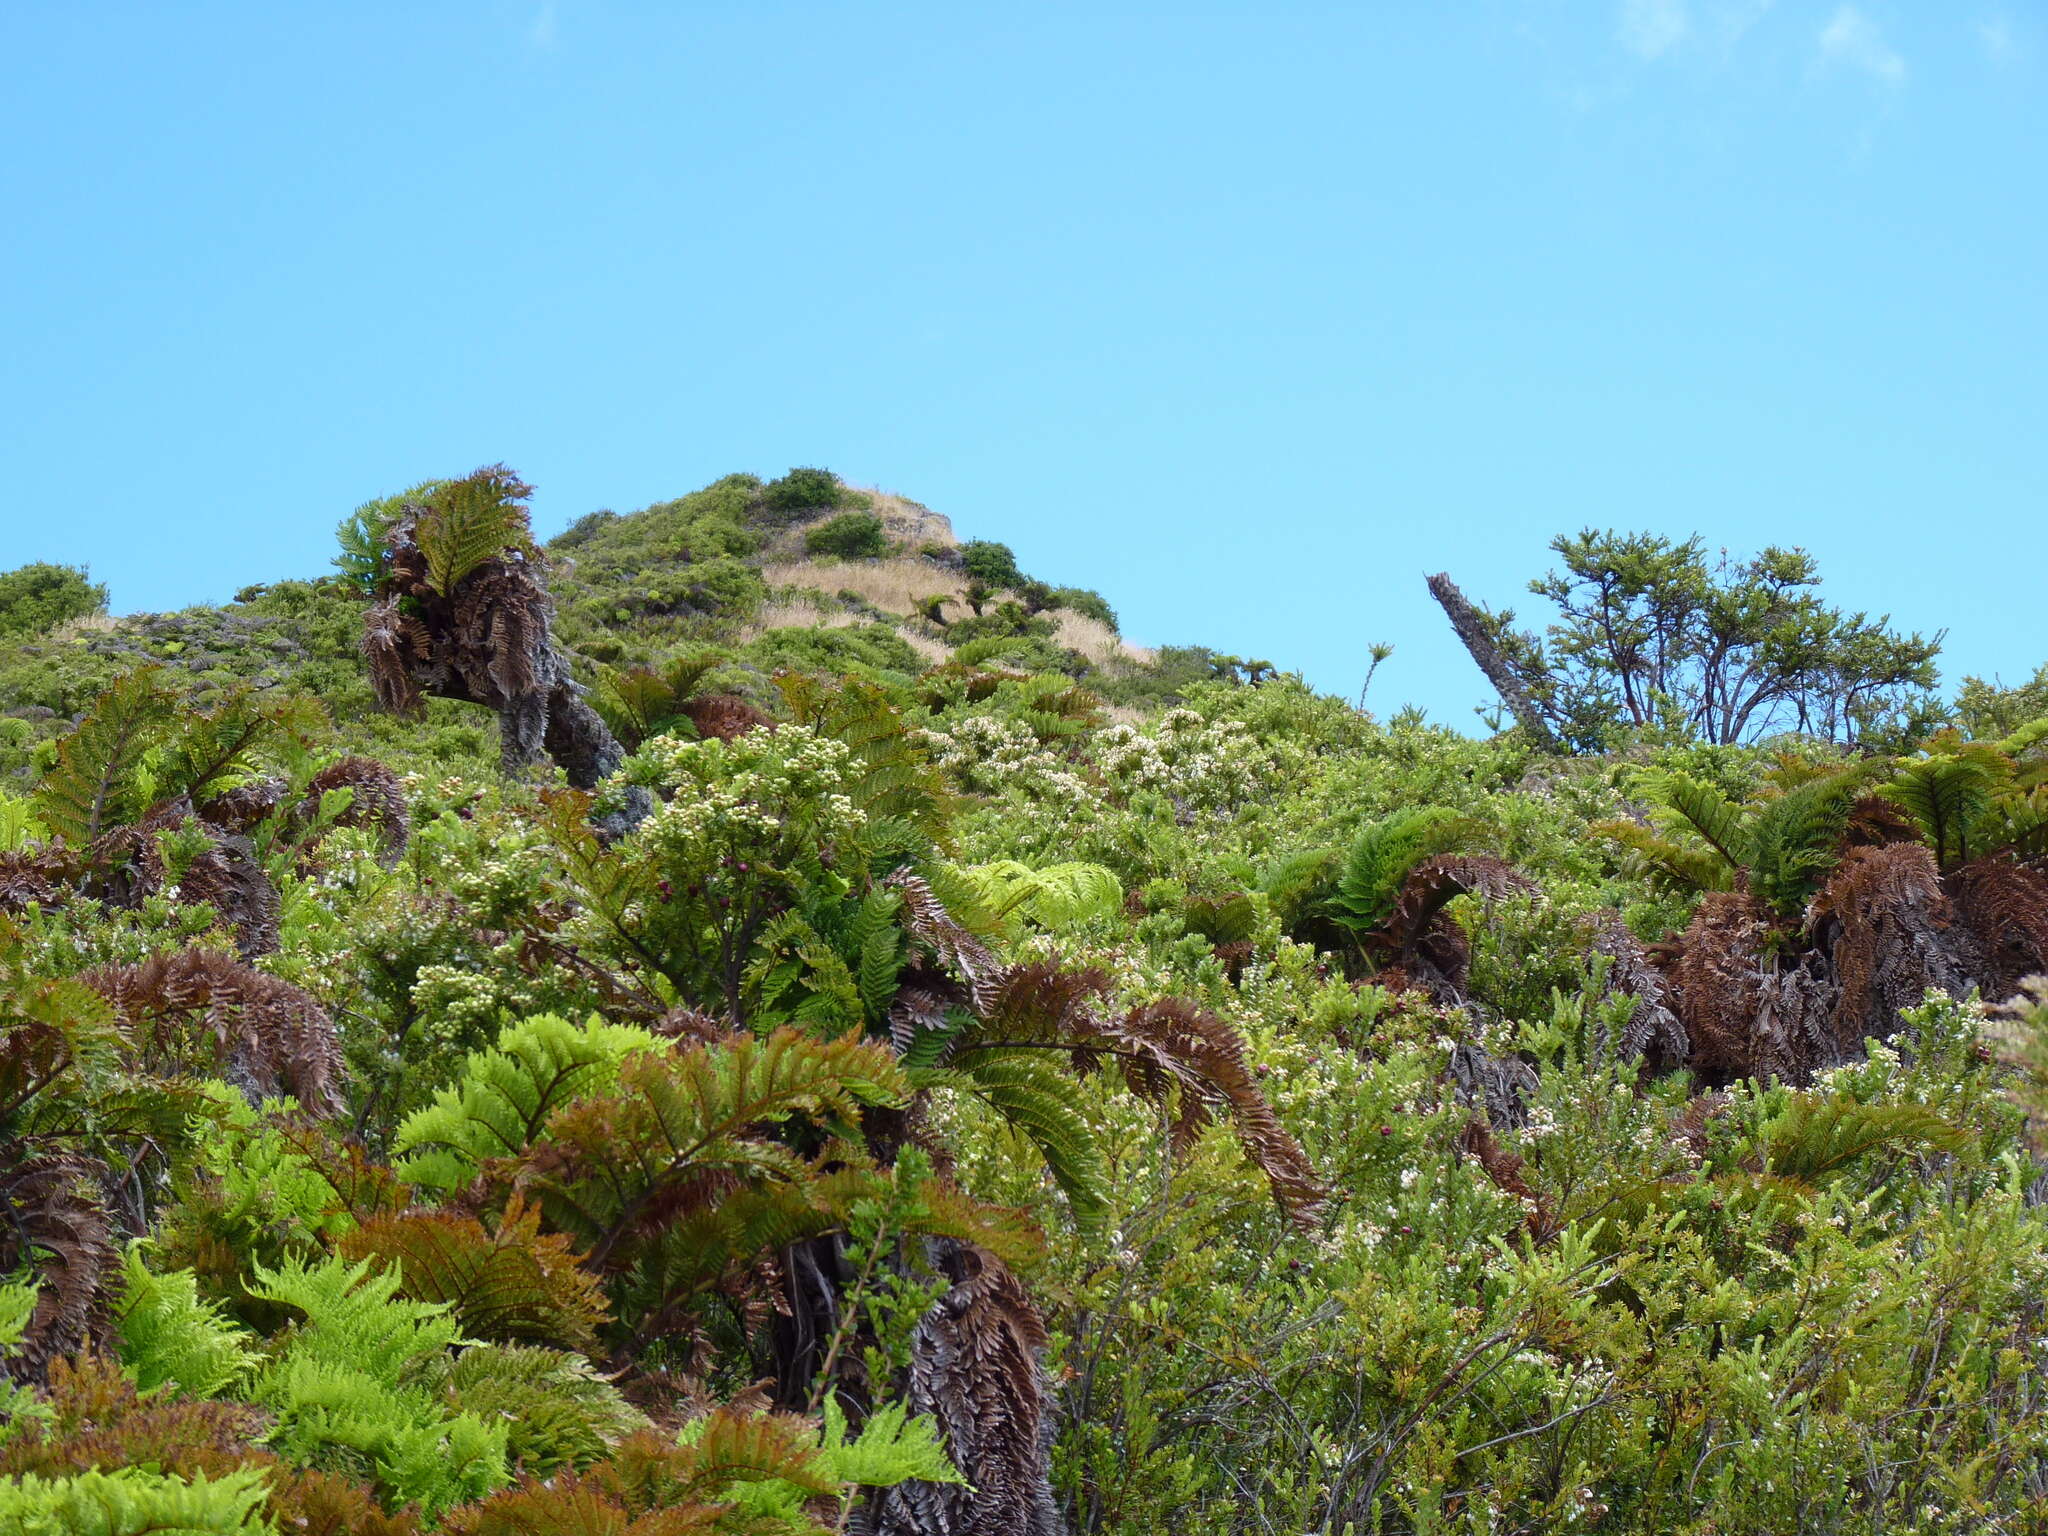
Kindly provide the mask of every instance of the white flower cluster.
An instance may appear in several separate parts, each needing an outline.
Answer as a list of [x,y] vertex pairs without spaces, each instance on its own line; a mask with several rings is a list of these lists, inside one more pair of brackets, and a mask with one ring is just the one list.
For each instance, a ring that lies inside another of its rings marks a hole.
[[999,794],[1014,791],[1029,799],[1076,807],[1090,800],[1089,788],[1066,761],[1044,748],[1026,726],[993,715],[971,715],[956,721],[947,731],[927,730],[920,733],[935,762],[961,788],[977,794]]
[[659,738],[643,747],[638,760],[670,794],[636,834],[647,846],[669,857],[687,860],[705,852],[772,843],[787,825],[811,839],[825,841],[860,829],[868,819],[845,791],[850,750],[842,743],[795,726],[772,733],[757,732],[735,743]]
[[1096,738],[1097,760],[1105,776],[1126,790],[1151,790],[1165,795],[1187,810],[1228,811],[1254,798],[1274,768],[1270,754],[1241,724],[1233,721],[1208,721],[1192,709],[1176,708],[1163,715],[1151,735],[1124,724],[1111,725]]

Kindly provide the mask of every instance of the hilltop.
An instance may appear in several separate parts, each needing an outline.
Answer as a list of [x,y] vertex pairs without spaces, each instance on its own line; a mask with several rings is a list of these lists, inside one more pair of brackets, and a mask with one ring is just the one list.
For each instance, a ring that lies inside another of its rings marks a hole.
[[[1228,672],[1234,663],[1199,646],[1142,647],[1123,639],[1111,603],[1094,591],[1053,584],[1020,571],[1006,544],[957,537],[950,518],[899,495],[849,486],[825,470],[799,469],[773,481],[736,473],[689,494],[623,515],[604,510],[583,517],[543,545],[558,631],[585,685],[598,689],[610,671],[661,665],[682,654],[716,661],[715,685],[765,704],[776,670],[853,670],[901,683],[931,667],[953,662],[1072,677],[1113,704],[1142,708],[1173,701],[1191,683]],[[0,636],[0,718],[21,722],[0,735],[1,762],[19,779],[33,743],[53,739],[111,680],[133,665],[158,664],[201,692],[244,684],[305,689],[388,747],[401,745],[367,716],[373,703],[360,664],[361,602],[344,578],[329,573],[248,586],[224,601],[170,612],[80,616],[34,634]],[[461,730],[462,711],[436,708],[435,715]]]

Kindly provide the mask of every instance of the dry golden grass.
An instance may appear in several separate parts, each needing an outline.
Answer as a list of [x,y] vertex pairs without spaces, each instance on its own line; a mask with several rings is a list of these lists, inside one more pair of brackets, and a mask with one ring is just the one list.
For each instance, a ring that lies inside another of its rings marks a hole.
[[1055,623],[1055,644],[1078,651],[1100,666],[1114,659],[1149,664],[1157,659],[1152,649],[1128,645],[1114,631],[1097,619],[1070,611],[1058,611],[1053,616]]
[[54,642],[62,642],[76,637],[113,630],[117,625],[117,619],[103,610],[65,620],[53,628],[42,638]]
[[852,627],[867,622],[861,615],[839,609],[821,609],[804,600],[764,602],[754,618],[741,632],[742,643],[753,640],[773,629],[794,627],[825,628]]
[[946,646],[926,633],[907,627],[897,630],[900,637],[932,666],[944,665],[950,654]]
[[792,586],[818,589],[830,593],[853,591],[882,611],[905,616],[913,614],[920,602],[935,595],[959,599],[966,586],[957,573],[943,570],[921,559],[909,558],[862,562],[777,561],[763,566],[762,575],[771,590]]

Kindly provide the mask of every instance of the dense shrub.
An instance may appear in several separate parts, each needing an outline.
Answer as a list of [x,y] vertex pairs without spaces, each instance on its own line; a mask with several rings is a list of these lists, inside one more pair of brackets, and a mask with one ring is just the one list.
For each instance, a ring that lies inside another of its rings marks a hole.
[[886,553],[889,546],[881,520],[869,512],[847,512],[805,531],[805,548],[810,555],[850,559],[877,558]]
[[828,470],[814,467],[792,468],[786,475],[763,486],[760,492],[760,503],[775,519],[788,522],[820,510],[840,506],[844,492],[838,478]]
[[973,539],[960,547],[963,567],[969,577],[997,590],[1013,589],[1024,581],[1013,552],[1005,543]]
[[0,636],[26,637],[41,634],[66,621],[105,610],[109,595],[104,585],[90,582],[86,569],[46,563],[34,563],[0,574]]

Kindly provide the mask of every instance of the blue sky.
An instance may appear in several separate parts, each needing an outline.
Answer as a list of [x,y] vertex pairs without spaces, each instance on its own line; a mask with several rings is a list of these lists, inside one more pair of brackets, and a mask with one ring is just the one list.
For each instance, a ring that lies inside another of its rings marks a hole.
[[1322,688],[1355,691],[1371,640],[1397,644],[1374,694],[1463,724],[1486,690],[1424,594],[1422,575],[1447,567],[1473,596],[1512,603],[1557,531],[1591,525],[1695,532],[1744,552],[1770,540],[1815,550],[1836,600],[1949,634],[1946,670],[2023,676],[2048,657],[2040,594],[2048,469],[2048,12],[2033,4],[1671,0],[1553,4],[713,6],[513,0],[474,5],[22,5],[1,9],[0,460],[7,468],[1,561],[89,561],[122,612],[224,597],[245,583],[323,569],[334,523],[365,497],[503,458],[536,484],[544,533],[597,506],[628,510],[729,473],[815,463],[920,499],[1055,582],[1101,587],[1140,641],[1198,641],[1300,668]]

